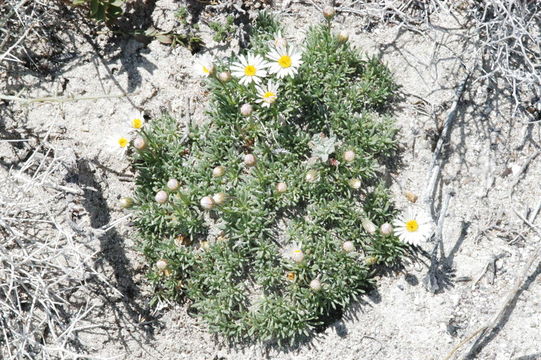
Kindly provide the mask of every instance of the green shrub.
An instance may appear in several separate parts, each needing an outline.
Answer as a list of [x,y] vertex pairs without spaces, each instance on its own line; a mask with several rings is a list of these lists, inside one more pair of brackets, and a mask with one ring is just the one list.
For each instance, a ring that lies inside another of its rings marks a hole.
[[[364,59],[343,39],[338,38],[328,24],[314,27],[308,33],[297,74],[279,79],[271,75],[279,89],[274,102],[264,103],[253,83],[243,84],[226,73],[237,59],[230,59],[216,66],[206,63],[203,73],[207,73],[211,96],[208,123],[182,128],[176,120],[165,114],[139,133],[146,144],[133,152],[133,161],[138,173],[133,217],[140,234],[140,248],[150,263],[149,278],[155,286],[155,300],[188,298],[198,316],[206,320],[211,330],[234,340],[292,341],[321,325],[332,309],[343,308],[371,286],[376,264],[391,265],[398,262],[406,246],[393,235],[383,234],[377,227],[393,219],[394,211],[377,170],[384,159],[394,154],[396,130],[391,119],[381,114],[396,88],[387,69],[376,59]],[[253,28],[251,47],[244,54],[268,54],[274,34],[281,31],[279,24],[267,15],[261,15]],[[251,104],[252,113],[243,115],[240,110],[244,104]]]

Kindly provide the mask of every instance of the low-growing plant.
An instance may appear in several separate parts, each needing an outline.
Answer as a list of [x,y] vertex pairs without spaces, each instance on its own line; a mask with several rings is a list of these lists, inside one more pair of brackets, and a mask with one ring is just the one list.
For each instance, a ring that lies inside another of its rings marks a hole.
[[89,16],[94,19],[98,21],[103,21],[109,23],[117,18],[122,15],[122,6],[126,0],[70,0],[74,6],[83,6],[87,8],[89,12]]
[[[282,36],[283,30],[276,20],[263,13],[256,21],[251,34],[251,46],[237,57],[216,64],[210,58],[200,57],[196,64],[198,72],[207,78],[211,96],[207,123],[183,127],[167,114],[144,127],[138,118],[138,132],[133,144],[133,162],[138,174],[134,199],[124,199],[122,205],[135,211],[133,218],[140,234],[140,247],[150,264],[148,276],[155,287],[155,300],[188,298],[195,313],[207,322],[211,330],[233,340],[292,341],[322,325],[333,309],[346,307],[354,298],[371,287],[376,265],[392,265],[400,261],[407,245],[394,235],[390,223],[395,213],[378,170],[384,159],[395,154],[395,129],[392,119],[380,112],[391,99],[396,88],[386,67],[375,59],[365,59],[350,45],[345,34],[334,34],[330,22],[310,28],[301,51]],[[416,243],[414,233],[426,226],[414,216],[399,224],[400,232],[410,232],[409,242]],[[123,138],[118,142],[123,149],[129,143]]]
[[224,42],[231,38],[235,30],[234,20],[234,16],[230,15],[226,17],[225,22],[214,21],[209,23],[210,29],[214,31],[213,40],[217,42]]

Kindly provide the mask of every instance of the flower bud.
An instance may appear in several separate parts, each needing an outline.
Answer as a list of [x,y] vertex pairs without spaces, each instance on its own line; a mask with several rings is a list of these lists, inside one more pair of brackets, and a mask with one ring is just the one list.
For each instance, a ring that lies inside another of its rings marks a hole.
[[367,218],[363,218],[361,221],[362,226],[365,231],[370,234],[374,234],[375,233],[377,229],[374,223]]
[[321,281],[317,279],[315,279],[310,282],[310,286],[311,290],[316,291],[316,292],[321,290],[322,286]]
[[349,253],[355,251],[355,247],[353,243],[351,241],[347,241],[342,244],[342,248],[344,251]]
[[170,179],[169,179],[166,185],[169,190],[174,191],[178,190],[178,189],[180,185],[177,179],[172,178]]
[[418,201],[418,196],[415,194],[409,191],[405,191],[404,194],[404,195],[407,199],[408,200],[413,203],[416,203],[417,199]]
[[385,223],[381,225],[380,230],[382,234],[387,236],[392,234],[393,233],[393,229],[392,225],[388,223]]
[[157,269],[162,271],[166,269],[168,264],[167,264],[166,260],[162,259],[161,259],[156,262],[156,267]]
[[155,196],[155,201],[161,204],[166,203],[168,199],[168,195],[165,191],[161,190]]
[[376,257],[373,256],[365,258],[365,260],[364,260],[366,264],[370,266],[373,265],[377,264],[378,261]]
[[200,204],[202,208],[206,210],[210,210],[214,208],[215,204],[215,203],[212,197],[208,196],[204,196],[200,201]]
[[329,20],[333,18],[334,17],[336,12],[335,11],[334,7],[330,6],[325,6],[327,7],[324,7],[322,12],[324,17]]
[[139,136],[135,138],[133,142],[133,146],[138,150],[143,150],[146,148],[147,144],[144,138]]
[[247,116],[251,115],[253,110],[251,104],[246,103],[241,106],[240,111],[243,116]]
[[349,37],[349,33],[345,31],[340,31],[337,37],[339,41],[343,43],[348,41]]
[[130,208],[132,207],[134,202],[132,198],[128,197],[123,197],[125,198],[121,198],[119,202],[120,207],[124,209]]
[[257,161],[255,155],[251,154],[246,154],[244,157],[244,164],[250,167],[255,166]]
[[350,179],[348,183],[351,188],[357,190],[361,187],[361,180],[356,178],[352,179]]
[[212,174],[213,177],[220,177],[224,175],[225,173],[225,167],[221,166],[218,166],[213,169]]
[[312,183],[316,182],[319,178],[319,174],[317,170],[312,170],[308,171],[305,177],[305,180],[308,182]]
[[283,182],[278,182],[276,186],[276,191],[280,193],[283,193],[287,191],[287,184]]
[[218,74],[218,79],[222,82],[226,82],[230,81],[232,77],[231,78],[231,73],[228,71],[223,71]]
[[217,206],[224,204],[227,199],[227,194],[221,192],[213,195],[212,199]]
[[296,263],[301,263],[304,259],[304,253],[301,251],[303,250],[294,250],[291,256],[291,259]]
[[343,157],[346,162],[351,162],[355,159],[355,155],[356,155],[354,151],[350,150],[344,152]]

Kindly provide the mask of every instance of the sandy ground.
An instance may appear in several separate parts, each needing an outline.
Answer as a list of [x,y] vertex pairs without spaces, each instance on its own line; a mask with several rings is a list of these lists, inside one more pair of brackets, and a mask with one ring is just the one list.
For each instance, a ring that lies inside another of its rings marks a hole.
[[[117,158],[104,151],[103,138],[136,107],[152,117],[166,110],[182,121],[190,101],[194,119],[203,119],[208,94],[191,72],[192,54],[183,47],[170,48],[154,40],[146,45],[133,39],[110,42],[105,35],[92,36],[75,34],[66,46],[76,53],[48,76],[29,72],[13,74],[0,91],[12,94],[24,89],[24,98],[51,96],[66,97],[111,97],[89,100],[32,103],[26,105],[16,101],[2,102],[1,133],[34,139],[21,146],[0,142],[0,152],[3,168],[17,167],[38,143],[52,149],[60,166],[49,175],[57,184],[83,190],[81,195],[67,194],[50,203],[52,214],[80,239],[84,239],[89,252],[98,251],[93,259],[94,267],[109,279],[111,287],[91,285],[71,295],[74,304],[90,303],[97,306],[82,323],[100,326],[78,333],[84,353],[96,356],[117,356],[121,359],[387,359],[443,359],[457,345],[495,315],[540,239],[514,212],[530,217],[540,203],[541,157],[533,158],[525,170],[520,169],[540,148],[539,124],[529,128],[518,118],[512,118],[509,103],[498,87],[475,83],[466,89],[444,158],[441,185],[437,194],[440,199],[453,192],[443,227],[444,256],[440,273],[445,282],[434,295],[423,284],[430,260],[425,257],[405,264],[405,268],[379,278],[377,290],[361,298],[344,313],[344,317],[303,345],[288,348],[260,345],[232,348],[207,333],[205,325],[187,314],[185,305],[164,305],[156,309],[148,306],[151,291],[144,279],[145,264],[135,248],[135,232],[125,220],[104,235],[95,231],[124,216],[117,206],[117,200],[133,191],[133,175],[126,159]],[[401,93],[394,110],[398,125],[403,167],[389,177],[397,207],[409,206],[404,190],[423,196],[427,185],[434,143],[471,61],[460,40],[461,31],[452,18],[441,13],[432,21],[450,30],[423,28],[423,33],[388,24],[368,28],[365,20],[353,14],[338,15],[335,27],[351,32],[350,41],[362,51],[382,58],[392,71]],[[516,296],[495,333],[481,348],[478,359],[541,360],[541,266],[537,267]],[[290,34],[300,40],[308,27],[319,19],[319,13],[312,5],[295,3],[280,12]],[[178,2],[158,0],[151,19],[155,27],[167,30]],[[201,26],[210,51],[222,55],[231,50],[213,44],[208,27]],[[50,189],[47,196],[64,193],[60,190]],[[434,244],[426,244],[425,250],[430,252]]]

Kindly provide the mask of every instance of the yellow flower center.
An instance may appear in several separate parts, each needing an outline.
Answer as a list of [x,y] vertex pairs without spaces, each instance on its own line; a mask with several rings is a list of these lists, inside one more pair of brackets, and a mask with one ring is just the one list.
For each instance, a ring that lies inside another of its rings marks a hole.
[[202,71],[207,74],[211,73],[210,72],[210,71],[206,66],[202,66]]
[[287,68],[291,67],[292,63],[291,57],[287,55],[282,55],[278,60],[278,64],[283,68]]
[[265,100],[267,102],[274,102],[276,95],[275,93],[268,91],[263,94],[264,101]]
[[118,139],[118,143],[121,148],[125,148],[128,144],[129,143],[128,139],[124,138],[126,137],[121,137]]
[[418,230],[419,226],[418,222],[415,220],[410,220],[405,223],[406,230],[409,232],[414,232]]
[[131,121],[132,128],[138,129],[142,128],[143,124],[143,120],[138,118],[136,118]]
[[247,65],[245,68],[244,72],[246,76],[254,76],[256,74],[256,70],[255,66],[251,65]]

